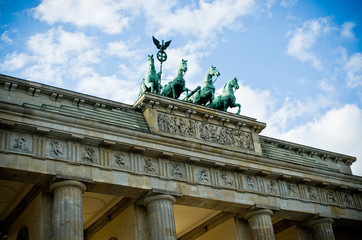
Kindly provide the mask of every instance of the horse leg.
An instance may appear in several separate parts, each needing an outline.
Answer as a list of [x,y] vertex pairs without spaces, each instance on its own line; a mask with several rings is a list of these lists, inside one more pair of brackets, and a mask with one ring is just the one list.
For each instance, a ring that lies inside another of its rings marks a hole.
[[238,110],[236,114],[238,114],[239,116],[241,109],[241,105],[240,104],[236,104],[233,106],[238,106]]
[[155,83],[151,82],[150,83],[151,88],[150,86],[151,90],[151,93],[154,93],[155,89],[154,88],[154,84]]

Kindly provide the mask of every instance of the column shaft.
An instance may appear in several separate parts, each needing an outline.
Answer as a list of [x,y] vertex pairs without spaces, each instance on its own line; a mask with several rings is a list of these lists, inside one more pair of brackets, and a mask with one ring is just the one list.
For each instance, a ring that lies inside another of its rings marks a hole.
[[149,229],[150,233],[150,240],[176,240],[176,233],[175,222],[174,218],[173,205],[176,200],[173,196],[164,194],[159,194],[161,195],[150,196],[144,199],[144,205],[146,205],[148,214]]
[[312,229],[313,239],[316,240],[333,240],[335,239],[333,231],[332,222],[333,224],[333,219],[329,218],[319,218],[317,219],[311,220],[307,225]]
[[245,214],[245,218],[249,223],[250,232],[252,240],[275,240],[274,232],[272,223],[271,219],[272,211],[268,209],[259,209],[261,210],[256,210],[250,211]]
[[83,183],[76,181],[72,181],[68,180],[70,181],[65,181],[53,183],[50,187],[50,191],[54,192],[53,203],[53,208],[52,231],[52,240],[83,240],[83,228],[82,193],[85,191],[86,187]]

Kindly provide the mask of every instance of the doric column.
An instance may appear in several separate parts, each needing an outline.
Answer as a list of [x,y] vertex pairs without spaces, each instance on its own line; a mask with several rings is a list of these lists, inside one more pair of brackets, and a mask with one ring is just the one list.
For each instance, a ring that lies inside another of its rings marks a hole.
[[176,201],[176,200],[173,196],[164,194],[157,195],[151,196],[145,198],[144,204],[147,208],[150,236],[150,240],[176,240],[176,233],[175,222],[174,218],[173,205]]
[[253,210],[246,213],[244,217],[249,223],[250,232],[252,240],[273,240],[275,239],[273,227],[271,219],[271,217],[273,213],[271,210],[267,209],[260,209],[258,210]]
[[82,199],[82,193],[86,190],[86,186],[82,183],[77,181],[68,180],[51,184],[50,189],[54,194],[53,199],[53,207],[52,230],[52,240],[83,240],[83,222]]
[[311,220],[306,225],[312,229],[313,239],[316,240],[333,240],[335,239],[332,226],[333,220],[332,218],[319,218]]

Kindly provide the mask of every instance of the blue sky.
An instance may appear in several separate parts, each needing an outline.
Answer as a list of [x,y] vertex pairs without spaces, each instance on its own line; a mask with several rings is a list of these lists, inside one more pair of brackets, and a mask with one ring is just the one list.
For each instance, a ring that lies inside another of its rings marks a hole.
[[181,59],[188,59],[188,70],[184,77],[188,88],[192,89],[201,84],[205,73],[212,64],[222,73],[215,83],[217,90],[228,80],[234,77],[239,79],[240,89],[235,92],[238,101],[242,106],[241,114],[252,117],[267,123],[267,127],[261,134],[268,136],[354,156],[359,160],[351,166],[354,174],[362,175],[362,0],[322,0],[318,1],[304,0],[246,0],[184,1],[172,0],[168,1],[154,0],[141,1],[135,0],[54,0],[38,1],[0,0],[0,73],[9,75],[131,104],[137,100],[139,85],[147,70],[147,55],[157,53],[151,37],[173,41],[167,51],[168,59],[163,66],[162,84],[173,78]]

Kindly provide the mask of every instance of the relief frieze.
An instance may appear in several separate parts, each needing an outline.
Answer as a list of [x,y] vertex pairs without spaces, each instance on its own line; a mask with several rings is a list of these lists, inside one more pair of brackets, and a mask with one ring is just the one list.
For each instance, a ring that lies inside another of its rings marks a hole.
[[175,177],[176,178],[181,178],[179,179],[185,178],[185,172],[186,172],[184,164],[177,162],[170,162],[170,166],[171,166],[170,170],[171,176]]
[[121,168],[128,169],[129,167],[129,157],[127,153],[123,152],[117,152],[113,154],[114,160],[114,165],[115,165]]
[[62,141],[56,140],[52,139],[54,140],[48,140],[46,143],[46,154],[48,157],[57,158],[66,158],[67,156],[67,143]]
[[32,152],[33,144],[33,138],[31,135],[25,134],[16,133],[12,133],[10,137],[10,149],[16,151],[25,153],[29,153]]
[[96,151],[94,148],[86,146],[84,146],[83,148],[82,146],[81,159],[84,162],[98,164],[98,153],[99,155],[98,148]]
[[234,181],[233,177],[226,172],[221,172],[220,174],[221,178],[223,181],[223,185],[229,187],[235,186],[234,185]]
[[158,115],[158,126],[159,130],[163,132],[181,136],[186,137],[190,137],[199,139],[214,143],[236,147],[242,148],[248,150],[254,151],[254,146],[252,137],[251,133],[235,129],[232,129],[211,124],[197,121],[190,119],[186,119],[176,116],[172,116],[160,113]]

